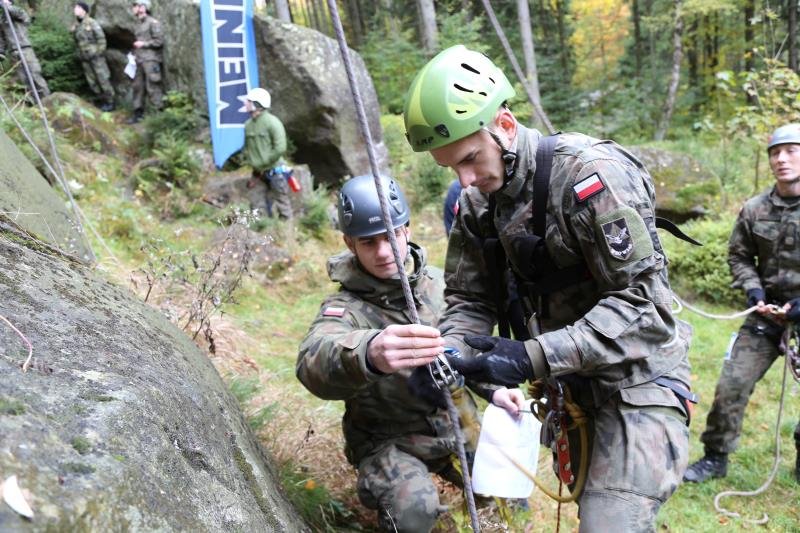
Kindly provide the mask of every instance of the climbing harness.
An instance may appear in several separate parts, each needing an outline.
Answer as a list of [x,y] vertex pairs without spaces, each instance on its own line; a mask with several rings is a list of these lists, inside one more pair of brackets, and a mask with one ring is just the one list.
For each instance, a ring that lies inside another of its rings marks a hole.
[[[380,178],[380,172],[373,142],[360,92],[356,81],[344,32],[335,0],[326,0],[353,98],[359,126],[365,142],[367,153],[379,200],[384,224],[393,253],[406,302],[413,323],[420,323],[410,286],[393,228],[388,204]],[[445,387],[442,392],[448,406],[447,410],[455,433],[457,452],[461,466],[464,489],[473,531],[477,533],[480,529],[466,454],[463,435],[461,431],[458,412],[449,389]],[[432,377],[436,371],[448,380],[455,377],[455,372],[449,365],[444,355],[439,355],[434,365],[428,365]]]
[[766,481],[758,489],[751,491],[739,491],[729,490],[718,493],[714,499],[715,510],[719,513],[732,518],[737,518],[749,523],[760,525],[766,524],[770,518],[765,512],[759,520],[743,518],[740,513],[728,510],[720,505],[722,499],[731,496],[754,497],[766,491],[773,481],[777,473],[781,458],[780,447],[780,430],[786,389],[787,375],[790,369],[795,380],[800,382],[796,369],[798,362],[798,348],[800,331],[793,323],[786,328],[785,339],[786,353],[783,371],[778,413],[775,429],[775,455],[770,473]]

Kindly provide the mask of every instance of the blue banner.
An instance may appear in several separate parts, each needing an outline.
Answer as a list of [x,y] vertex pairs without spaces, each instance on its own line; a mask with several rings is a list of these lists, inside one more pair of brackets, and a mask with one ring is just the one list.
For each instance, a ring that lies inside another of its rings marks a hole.
[[253,0],[201,0],[202,35],[206,88],[215,166],[221,167],[231,155],[241,149],[244,143],[244,122],[250,117],[245,109],[245,97],[249,90],[258,86],[258,67],[253,26]]

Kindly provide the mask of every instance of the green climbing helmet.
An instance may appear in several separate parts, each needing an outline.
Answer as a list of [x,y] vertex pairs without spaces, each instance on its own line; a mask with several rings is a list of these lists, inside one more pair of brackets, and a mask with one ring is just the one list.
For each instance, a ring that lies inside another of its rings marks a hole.
[[800,144],[800,124],[796,123],[792,123],[777,128],[768,139],[767,152],[774,146],[782,144]]
[[416,76],[407,93],[404,108],[404,116],[407,138],[415,152],[426,151],[441,147],[466,137],[491,123],[501,105],[515,95],[515,91],[503,72],[484,54],[470,50],[462,45],[456,45],[437,54]]
[[[386,232],[374,179],[372,175],[362,175],[349,180],[342,186],[337,203],[338,209],[339,229],[346,235],[353,237],[366,237],[380,234]],[[410,216],[409,207],[402,191],[394,179],[381,175],[381,184],[388,203],[393,229],[408,224]]]

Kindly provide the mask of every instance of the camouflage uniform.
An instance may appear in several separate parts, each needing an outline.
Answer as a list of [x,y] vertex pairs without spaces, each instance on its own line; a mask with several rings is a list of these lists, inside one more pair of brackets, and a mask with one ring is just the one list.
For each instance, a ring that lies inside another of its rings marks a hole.
[[[48,96],[50,92],[48,85],[42,74],[41,66],[29,40],[27,27],[31,21],[30,17],[25,10],[17,6],[6,6],[13,23],[13,28],[15,32],[26,63],[33,79],[33,88],[37,90],[40,97]],[[14,33],[8,23],[2,8],[0,6],[0,57],[9,54],[14,63],[21,61],[14,37]],[[20,63],[17,67],[17,77],[23,86],[29,87],[24,66]]]
[[144,108],[144,98],[146,92],[152,109],[161,110],[163,97],[162,74],[162,51],[164,39],[160,22],[148,14],[143,18],[139,20],[135,32],[135,40],[144,42],[144,46],[133,49],[136,62],[136,73],[132,82],[133,94],[133,109],[141,112]]
[[[540,133],[518,125],[516,140],[510,150],[517,153],[513,176],[491,199],[495,204],[494,217],[488,208],[490,199],[472,186],[461,193],[459,212],[450,237],[446,260],[447,310],[439,325],[448,342],[469,353],[473,350],[460,341],[466,334],[491,334],[497,318],[490,271],[480,250],[487,237],[497,234],[516,278],[519,295],[538,313],[542,334],[525,343],[536,377],[555,375],[571,389],[575,400],[588,415],[590,444],[588,477],[580,502],[581,531],[652,531],[657,511],[678,486],[688,461],[687,414],[673,391],[652,382],[663,375],[688,389],[689,369],[687,354],[691,328],[671,316],[671,290],[667,275],[667,261],[654,225],[654,186],[640,162],[617,144],[574,133],[561,134],[555,148],[546,213],[546,249],[554,268],[586,267],[582,281],[560,288],[538,286],[539,290],[552,289],[546,303],[528,291],[552,271],[532,272],[530,261],[522,252],[532,233],[532,178]],[[580,200],[577,191],[588,179],[595,183],[595,193]],[[570,434],[573,466],[579,463],[578,439]]]
[[[734,280],[733,286],[745,290],[764,289],[768,303],[783,304],[800,295],[800,199],[781,199],[774,188],[769,192],[763,193],[747,201],[739,214],[729,242],[729,264]],[[726,454],[736,450],[741,432],[745,409],[755,386],[779,355],[779,343],[784,327],[754,312],[745,321],[731,350],[729,359],[724,362],[705,430],[701,437],[707,453]],[[800,451],[800,422],[794,432],[796,445]]]
[[[248,119],[245,124],[245,144],[243,150],[245,158],[253,169],[253,175],[257,178],[255,186],[250,190],[249,194],[252,207],[262,209],[271,216],[275,207],[279,216],[290,220],[293,216],[290,198],[290,193],[286,178],[280,173],[270,176],[269,171],[277,164],[287,149],[286,133],[283,125],[277,117],[266,110],[262,110],[257,117]],[[265,181],[266,185],[260,182]]]
[[[341,284],[341,290],[326,299],[300,346],[296,369],[297,377],[310,392],[325,400],[345,400],[345,413],[342,423],[348,461],[358,469],[358,492],[361,502],[369,508],[378,510],[380,526],[386,531],[425,532],[432,528],[442,508],[430,471],[456,481],[450,457],[455,449],[455,438],[446,412],[411,394],[407,387],[408,370],[386,375],[377,374],[367,367],[366,356],[368,343],[388,325],[411,323],[399,279],[379,280],[362,270],[353,254],[347,251],[328,259],[328,272],[331,280]],[[412,263],[409,278],[421,323],[434,326],[444,305],[441,270],[426,267],[423,250],[413,243],[408,243]]]
[[106,44],[106,37],[99,23],[87,15],[73,26],[71,30],[77,46],[79,58],[88,84],[95,95],[101,97],[104,104],[113,104],[114,96],[114,91],[110,81],[110,73],[105,56]]

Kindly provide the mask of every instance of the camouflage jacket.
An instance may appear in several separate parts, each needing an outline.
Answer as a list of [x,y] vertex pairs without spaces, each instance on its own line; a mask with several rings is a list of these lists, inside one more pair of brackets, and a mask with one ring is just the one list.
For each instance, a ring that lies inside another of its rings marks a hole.
[[[536,375],[568,376],[580,382],[588,399],[581,402],[600,405],[619,390],[626,401],[635,396],[645,404],[675,405],[674,395],[666,389],[655,385],[629,390],[665,375],[689,385],[688,343],[692,333],[689,325],[675,320],[671,312],[672,295],[667,274],[667,260],[655,229],[654,190],[652,180],[642,164],[618,144],[576,133],[560,134],[554,153],[546,211],[546,249],[551,261],[560,269],[585,265],[584,280],[549,293],[546,310],[538,298],[528,299],[540,318],[541,334],[525,343]],[[513,177],[493,195],[496,208],[492,218],[487,197],[471,186],[461,193],[458,215],[450,237],[446,261],[446,299],[448,307],[438,326],[450,343],[466,350],[460,339],[466,334],[491,334],[496,321],[496,315],[489,270],[482,257],[481,244],[488,236],[497,234],[520,287],[527,281],[535,282],[522,245],[532,234],[532,180],[540,132],[519,126],[514,149],[517,153]]]
[[79,58],[83,60],[89,60],[104,53],[106,49],[106,38],[102,28],[98,22],[87,15],[82,20],[73,25],[71,30],[73,34],[78,50]]
[[[23,48],[31,46],[27,28],[31,21],[30,17],[25,10],[20,7],[11,5],[6,7],[12,20],[19,44]],[[11,54],[16,54],[16,46],[13,33],[7,22],[5,14],[0,7],[0,55]]]
[[141,41],[145,44],[140,48],[134,48],[134,54],[137,63],[151,61],[162,62],[162,50],[164,43],[164,39],[162,29],[159,21],[148,14],[147,16],[139,20],[135,30],[135,41]]
[[244,156],[254,171],[261,173],[274,167],[287,149],[287,140],[284,126],[278,118],[265,109],[257,117],[248,119],[245,123],[245,144],[243,148]]
[[[363,271],[353,254],[347,251],[330,258],[327,265],[330,278],[341,285],[340,291],[326,298],[301,345],[296,366],[296,376],[311,393],[325,400],[345,400],[343,426],[348,460],[356,466],[361,458],[387,440],[423,438],[434,435],[452,441],[451,430],[442,423],[447,414],[428,403],[410,394],[407,387],[408,371],[385,375],[374,373],[366,365],[367,344],[389,324],[412,324],[399,279],[379,280]],[[441,270],[426,266],[423,250],[410,242],[410,253],[413,263],[409,276],[420,320],[424,325],[435,325],[444,306],[443,295],[444,284]]]
[[729,252],[728,261],[734,281],[732,286],[747,291],[751,289],[760,288],[764,290],[770,303],[776,303],[782,305],[791,299],[800,296],[800,198],[787,199],[781,198],[774,187],[771,191],[765,192],[748,200],[740,211],[729,241]]

